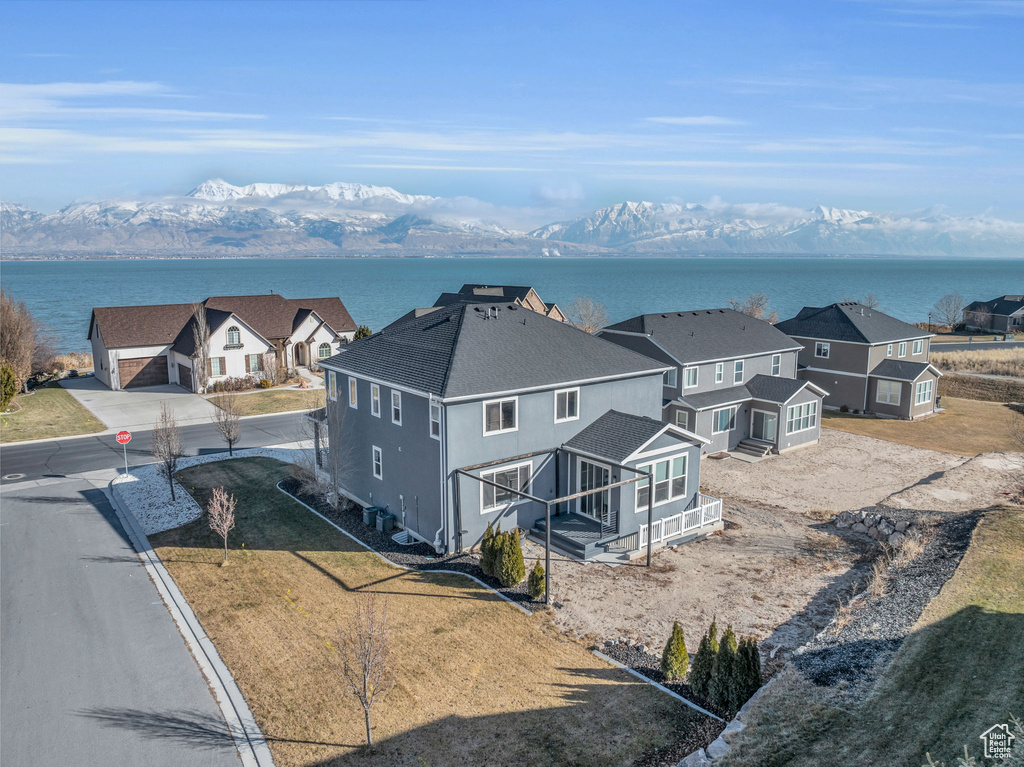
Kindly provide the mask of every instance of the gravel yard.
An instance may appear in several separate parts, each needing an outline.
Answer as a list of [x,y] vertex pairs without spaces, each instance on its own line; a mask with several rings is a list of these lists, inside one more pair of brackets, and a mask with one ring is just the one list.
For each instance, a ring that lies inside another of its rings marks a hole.
[[[564,630],[599,641],[626,638],[647,643],[659,652],[675,619],[680,621],[692,647],[715,615],[720,626],[731,623],[738,634],[758,637],[764,650],[780,649],[785,654],[808,641],[833,618],[839,601],[847,601],[867,575],[876,549],[862,536],[840,534],[823,523],[837,511],[883,506],[898,508],[961,512],[990,505],[1000,498],[1010,475],[1024,463],[1021,456],[992,453],[970,459],[825,429],[819,445],[752,465],[733,460],[703,460],[701,489],[724,499],[725,530],[704,540],[656,554],[651,570],[639,563],[613,567],[580,563],[562,556],[553,558],[554,622]],[[543,555],[543,547],[532,540],[523,552],[530,561]]]

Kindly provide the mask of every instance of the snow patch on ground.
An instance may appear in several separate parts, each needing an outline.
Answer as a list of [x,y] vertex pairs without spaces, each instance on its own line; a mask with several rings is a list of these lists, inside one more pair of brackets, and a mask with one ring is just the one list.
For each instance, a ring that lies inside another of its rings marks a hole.
[[[146,536],[184,525],[200,517],[204,512],[183,487],[175,481],[175,499],[172,503],[170,491],[166,478],[159,473],[158,465],[134,467],[131,474],[121,475],[110,484],[118,500],[133,514]],[[304,452],[303,446],[297,443],[273,447],[236,450],[232,459],[222,453],[183,458],[179,463],[179,470],[210,462],[253,457],[267,457],[294,464]]]

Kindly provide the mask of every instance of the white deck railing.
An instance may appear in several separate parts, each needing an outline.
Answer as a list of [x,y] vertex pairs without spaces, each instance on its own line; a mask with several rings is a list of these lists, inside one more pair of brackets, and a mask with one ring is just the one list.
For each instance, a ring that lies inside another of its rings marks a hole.
[[[672,516],[653,522],[653,539],[655,543],[674,538],[681,534],[713,523],[721,519],[722,513],[722,500],[699,492],[698,503],[693,508]],[[639,545],[642,549],[648,542],[648,530],[647,525],[641,525],[639,532]]]

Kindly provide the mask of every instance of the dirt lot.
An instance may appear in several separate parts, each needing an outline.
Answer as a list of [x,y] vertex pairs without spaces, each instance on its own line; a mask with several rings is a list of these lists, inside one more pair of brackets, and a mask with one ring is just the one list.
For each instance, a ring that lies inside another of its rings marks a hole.
[[[720,626],[731,622],[736,632],[767,640],[763,646],[791,649],[806,642],[833,617],[839,598],[868,567],[856,564],[868,550],[853,536],[844,539],[822,524],[834,512],[879,504],[933,510],[957,510],[986,506],[1000,498],[1013,464],[1024,463],[1024,456],[1015,462],[1003,454],[987,454],[969,459],[826,429],[818,446],[753,464],[705,459],[702,463],[702,487],[725,500],[726,530],[701,541],[656,554],[651,571],[639,564],[613,567],[579,563],[560,556],[553,560],[554,623],[574,634],[605,639],[627,637],[662,646],[675,619],[680,621],[694,652],[699,636],[716,614]],[[531,541],[524,552],[529,559],[543,555],[543,547]]]

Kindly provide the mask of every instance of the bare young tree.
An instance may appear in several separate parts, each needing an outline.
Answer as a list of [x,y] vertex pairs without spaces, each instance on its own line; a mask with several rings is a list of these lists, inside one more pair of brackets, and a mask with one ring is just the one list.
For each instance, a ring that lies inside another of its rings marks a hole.
[[776,311],[768,312],[769,298],[765,293],[755,292],[750,294],[744,300],[730,299],[729,302],[730,308],[736,311],[761,320],[774,324],[778,322],[778,315]]
[[[325,462],[325,456],[328,439],[328,430],[325,410],[324,389],[313,389],[304,393],[303,409],[307,412],[298,421],[297,440],[304,447],[298,453],[291,467],[292,475],[299,483],[299,492],[304,495],[318,496],[328,498],[332,496],[332,484],[329,478],[330,470],[329,454]],[[326,476],[323,468],[327,462],[327,471]]]
[[15,299],[7,289],[3,288],[0,292],[0,362],[10,365],[15,374],[18,388],[24,390],[27,380],[34,370],[34,364],[38,361],[36,353],[36,345],[39,334],[39,328],[24,302]]
[[965,320],[964,313],[966,306],[966,301],[958,291],[946,295],[937,301],[933,307],[932,313],[941,325],[948,325],[951,329]]
[[874,293],[867,293],[860,302],[864,306],[871,309],[881,310],[881,301]]
[[160,416],[153,432],[152,446],[151,450],[153,455],[159,463],[158,468],[161,475],[168,479],[172,502],[176,500],[174,485],[174,476],[177,470],[178,462],[184,455],[183,438],[172,412],[165,401],[161,405]]
[[207,318],[205,305],[200,302],[192,304],[193,314],[193,340],[194,344],[193,363],[193,372],[195,385],[197,394],[205,392],[209,378],[209,343],[210,333]]
[[240,417],[240,410],[236,399],[237,395],[232,396],[223,396],[216,399],[215,406],[214,421],[223,440],[227,443],[229,450],[229,457],[233,455],[233,445],[239,440],[241,428]]
[[263,354],[262,366],[263,377],[270,381],[271,385],[275,386],[283,382],[284,378],[284,372],[278,359],[278,355],[276,351],[270,351]]
[[588,333],[594,333],[606,326],[609,320],[605,306],[592,298],[581,296],[577,296],[567,309],[567,316],[575,327]]
[[970,313],[974,319],[974,324],[982,330],[988,330],[992,325],[992,313],[987,306],[984,306],[975,311]]
[[236,500],[233,494],[228,493],[221,487],[213,489],[212,496],[207,507],[210,528],[213,532],[222,537],[224,544],[224,555],[222,566],[227,565],[228,535],[235,526],[235,514]]
[[375,703],[389,692],[395,684],[395,673],[391,648],[391,636],[388,621],[388,606],[386,601],[373,592],[361,594],[357,598],[355,614],[350,623],[339,631],[339,653],[341,661],[341,677],[347,691],[358,699],[364,711],[367,746],[372,749],[371,711]]

